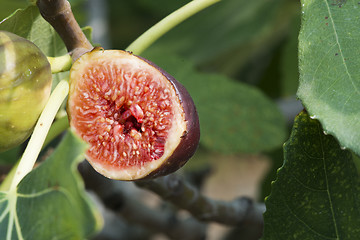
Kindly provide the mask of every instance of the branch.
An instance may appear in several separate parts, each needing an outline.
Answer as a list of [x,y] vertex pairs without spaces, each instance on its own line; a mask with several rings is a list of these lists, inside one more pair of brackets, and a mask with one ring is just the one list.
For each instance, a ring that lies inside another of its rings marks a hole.
[[250,224],[263,225],[263,213],[265,210],[264,204],[254,203],[251,199],[244,197],[236,199],[230,202],[213,200],[200,194],[199,191],[179,177],[174,174],[172,174],[158,179],[137,181],[135,185],[153,191],[165,200],[169,201],[180,208],[189,211],[193,216],[202,221],[212,221],[232,226],[241,226],[245,224]]
[[129,222],[120,215],[115,213],[115,212],[105,206],[101,199],[92,191],[88,191],[89,196],[92,198],[104,219],[104,226],[101,231],[97,233],[98,234],[90,239],[95,240],[117,240],[122,239],[131,240],[146,239],[150,239],[148,238],[154,234],[144,227],[143,227]]
[[60,36],[64,42],[66,46],[69,53],[71,54],[74,61],[78,58],[83,54],[93,49],[93,47],[86,37],[82,31],[75,18],[72,12],[71,7],[69,2],[65,0],[38,0],[37,5],[41,14],[43,18],[53,26],[56,31]]
[[192,217],[188,217],[187,219],[180,218],[172,208],[164,209],[156,209],[148,207],[135,196],[133,192],[125,189],[131,182],[122,182],[108,179],[97,173],[86,161],[80,164],[79,169],[84,179],[86,188],[96,193],[103,202],[105,206],[120,215],[129,222],[148,229],[153,233],[162,233],[175,240],[179,239],[180,240],[184,239],[191,240],[204,239],[206,229],[206,225],[198,221]]

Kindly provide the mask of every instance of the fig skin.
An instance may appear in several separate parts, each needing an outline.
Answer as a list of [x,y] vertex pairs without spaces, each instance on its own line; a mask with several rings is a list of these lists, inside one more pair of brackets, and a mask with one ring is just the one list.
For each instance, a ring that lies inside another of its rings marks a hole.
[[[200,135],[200,131],[198,115],[193,101],[190,95],[184,87],[170,75],[150,61],[125,51],[119,50],[102,50],[94,49],[93,51],[85,54],[75,62],[70,72],[70,90],[67,109],[71,128],[76,133],[85,140],[82,133],[78,128],[79,124],[76,121],[76,108],[80,108],[76,104],[81,93],[77,93],[83,89],[85,85],[79,85],[83,81],[87,81],[80,78],[85,74],[87,66],[99,65],[103,66],[108,64],[103,61],[111,63],[118,57],[130,64],[137,65],[132,68],[141,70],[145,69],[155,73],[154,76],[160,76],[158,82],[165,81],[170,90],[176,99],[176,104],[171,106],[176,107],[172,126],[172,131],[169,135],[173,136],[174,140],[168,136],[164,147],[169,146],[164,151],[163,155],[159,159],[151,160],[148,166],[147,162],[142,166],[133,166],[122,169],[106,165],[106,163],[102,163],[100,159],[93,159],[87,152],[86,158],[93,167],[100,173],[106,177],[119,180],[135,180],[147,178],[152,178],[167,175],[177,170],[184,165],[195,152],[199,143]],[[178,112],[181,112],[181,122],[179,119]],[[106,144],[112,144],[109,140]]]
[[47,58],[36,45],[29,41],[12,33],[4,31],[0,31],[0,123],[0,152],[10,149],[20,144],[26,140],[32,132],[37,120],[45,105],[50,95],[52,80],[51,68]]
[[154,63],[142,57],[133,54],[133,55],[146,62],[155,68],[164,75],[173,86],[184,110],[185,116],[186,125],[187,130],[183,134],[181,137],[181,140],[178,146],[174,151],[172,155],[156,170],[150,173],[146,178],[153,178],[167,175],[170,173],[174,172],[183,166],[195,153],[197,149],[199,143],[200,137],[200,127],[198,114],[194,103],[192,98],[185,87],[172,76]]

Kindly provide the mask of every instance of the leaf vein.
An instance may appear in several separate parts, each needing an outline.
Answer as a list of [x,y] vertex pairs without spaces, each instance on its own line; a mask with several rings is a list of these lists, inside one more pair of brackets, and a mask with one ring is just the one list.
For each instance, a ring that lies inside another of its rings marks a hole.
[[335,240],[336,238],[329,237],[322,234],[316,231],[312,228],[303,220],[295,214],[287,203],[288,202],[284,201],[284,204],[286,208],[287,208],[290,213],[291,214],[301,223],[312,232],[316,234],[317,235],[330,240],[331,238],[331,240]]
[[336,43],[338,46],[340,54],[345,70],[346,74],[347,74],[349,79],[355,90],[359,95],[360,93],[360,92],[358,88],[356,86],[354,82],[354,80],[351,75],[348,69],[347,62],[346,64],[342,48],[339,41],[339,37],[336,28],[332,13],[331,11],[328,3],[327,0],[324,0],[325,3],[329,14],[329,18],[331,21],[331,25],[333,29],[336,41]]
[[327,192],[328,197],[329,201],[332,218],[334,226],[335,233],[336,235],[336,239],[340,239],[339,236],[338,228],[335,216],[335,214],[332,199],[330,191],[329,183],[328,179],[327,166],[325,160],[325,155],[323,142],[322,135],[323,134],[320,125],[318,125],[319,138],[320,140],[321,149],[323,156],[323,164],[325,180]]
[[318,189],[311,187],[307,185],[301,181],[293,174],[291,175],[296,181],[297,182],[305,188],[312,191],[317,192],[324,192],[328,190],[324,189]]

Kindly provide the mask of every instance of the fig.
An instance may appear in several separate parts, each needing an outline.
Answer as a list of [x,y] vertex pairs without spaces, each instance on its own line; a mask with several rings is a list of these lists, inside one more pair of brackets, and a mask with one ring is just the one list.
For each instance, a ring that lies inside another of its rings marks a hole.
[[26,39],[9,32],[4,31],[0,31],[0,151],[5,151],[20,144],[27,139],[32,132],[37,120],[45,105],[50,95],[52,79],[51,68],[46,56],[42,52],[36,45]]
[[93,51],[86,53],[75,61],[70,71],[70,88],[67,108],[70,125],[74,132],[90,145],[86,153],[86,158],[96,171],[109,178],[120,180],[132,180],[162,176],[175,171],[185,164],[196,151],[200,137],[199,118],[193,100],[185,88],[170,75],[150,61],[126,51],[95,49]]

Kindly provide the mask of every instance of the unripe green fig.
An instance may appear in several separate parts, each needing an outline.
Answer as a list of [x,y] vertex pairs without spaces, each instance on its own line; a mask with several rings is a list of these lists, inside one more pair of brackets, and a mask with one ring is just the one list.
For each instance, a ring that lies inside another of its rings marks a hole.
[[27,139],[32,132],[33,128],[49,97],[51,90],[52,77],[50,65],[46,57],[36,45],[26,39],[9,32],[4,31],[0,31],[0,152],[7,150],[20,144]]

